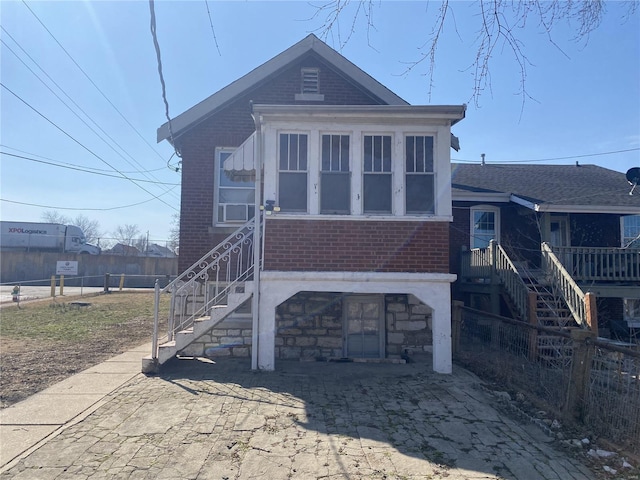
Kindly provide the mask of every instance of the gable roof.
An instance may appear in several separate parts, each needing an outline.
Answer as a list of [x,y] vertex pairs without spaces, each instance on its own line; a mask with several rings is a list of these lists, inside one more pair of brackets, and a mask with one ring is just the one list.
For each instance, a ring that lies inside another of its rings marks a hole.
[[640,195],[629,195],[630,187],[625,174],[594,165],[556,165],[452,164],[452,194],[454,201],[469,199],[480,201],[484,198],[488,201],[497,201],[501,197],[505,202],[508,194],[509,200],[537,211],[546,212],[593,213],[640,214]]
[[[317,54],[320,58],[357,84],[385,103],[391,105],[409,105],[407,102],[330,47],[312,33],[302,40],[194,106],[172,119],[171,124],[173,136],[178,137],[180,133],[212,115],[242,93],[260,84],[310,52]],[[157,142],[171,138],[168,121],[157,130]]]

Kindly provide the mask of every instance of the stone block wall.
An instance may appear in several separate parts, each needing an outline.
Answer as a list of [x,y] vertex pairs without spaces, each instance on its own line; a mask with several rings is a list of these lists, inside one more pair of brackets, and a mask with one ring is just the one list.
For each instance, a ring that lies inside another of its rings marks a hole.
[[431,351],[433,343],[432,324],[432,313],[430,308],[422,303],[412,295],[398,294],[398,295],[385,295],[386,326],[387,334],[386,343],[387,357],[394,358],[402,355],[422,352]]
[[[300,292],[279,306],[276,311],[275,357],[281,359],[316,359],[339,358],[343,356],[343,299],[346,294],[319,292]],[[403,355],[431,351],[433,338],[431,309],[412,295],[401,294],[385,295],[386,358],[398,358]],[[179,353],[188,356],[219,357],[251,357],[252,319],[248,317],[233,317],[225,320]]]
[[179,354],[186,356],[197,356],[213,358],[226,357],[251,357],[252,331],[252,319],[249,317],[233,317],[233,316],[222,321],[214,328],[181,351]]
[[343,344],[342,333],[342,302],[343,294],[339,293],[307,292],[300,292],[279,306],[276,311],[276,358],[286,359],[297,358],[318,358],[341,357]]

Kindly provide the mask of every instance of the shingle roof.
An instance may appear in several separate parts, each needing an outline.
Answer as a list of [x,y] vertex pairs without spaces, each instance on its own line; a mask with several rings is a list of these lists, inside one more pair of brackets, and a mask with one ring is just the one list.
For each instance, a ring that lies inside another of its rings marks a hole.
[[478,195],[501,192],[511,195],[511,200],[541,211],[631,213],[640,214],[640,194],[629,195],[631,188],[626,179],[625,174],[594,165],[536,165],[474,164],[452,164],[452,193],[454,201],[472,192]]

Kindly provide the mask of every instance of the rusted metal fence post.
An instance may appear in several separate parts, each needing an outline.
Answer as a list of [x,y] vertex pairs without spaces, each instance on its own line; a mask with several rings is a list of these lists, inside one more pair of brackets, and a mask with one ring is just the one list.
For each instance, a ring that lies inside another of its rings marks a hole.
[[571,336],[573,347],[572,360],[570,376],[564,409],[564,414],[569,417],[581,420],[583,415],[583,408],[586,397],[589,391],[590,371],[595,348],[593,341],[597,338],[592,331],[581,329],[571,329]]

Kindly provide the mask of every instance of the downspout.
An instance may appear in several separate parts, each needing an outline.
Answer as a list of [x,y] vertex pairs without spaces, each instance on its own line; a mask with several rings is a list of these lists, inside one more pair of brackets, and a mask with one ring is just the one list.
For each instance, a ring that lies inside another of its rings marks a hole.
[[261,215],[261,198],[262,194],[261,181],[262,157],[262,147],[263,143],[260,120],[256,118],[253,112],[253,106],[251,104],[252,114],[256,128],[256,140],[254,144],[255,191],[254,230],[254,257],[253,261],[254,271],[254,291],[252,301],[252,363],[251,367],[253,371],[258,369],[259,331],[259,307],[261,259],[261,248],[262,244],[260,219]]

